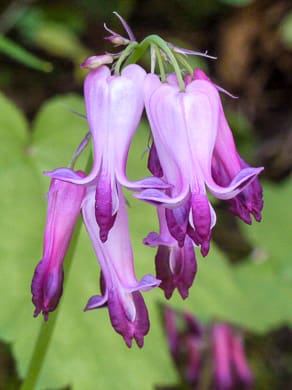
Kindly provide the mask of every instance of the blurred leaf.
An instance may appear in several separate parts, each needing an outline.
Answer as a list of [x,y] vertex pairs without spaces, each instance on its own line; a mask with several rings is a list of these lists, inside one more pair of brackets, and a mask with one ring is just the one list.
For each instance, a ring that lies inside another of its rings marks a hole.
[[236,143],[238,151],[242,157],[251,163],[252,159],[252,154],[254,150],[254,145],[255,141],[253,132],[251,124],[248,119],[246,115],[239,110],[236,111],[232,110],[225,110],[225,113],[228,120],[229,125],[232,130]]
[[281,39],[283,43],[288,49],[292,49],[292,11],[290,11],[284,18],[281,23],[280,28],[280,33]]
[[74,60],[82,59],[88,55],[88,51],[81,43],[79,39],[76,34],[65,25],[61,23],[51,22],[45,22],[36,29],[34,34],[33,39],[34,44],[50,53],[56,56],[67,58]]
[[46,72],[50,72],[53,68],[51,63],[42,60],[37,57],[24,49],[20,46],[15,43],[2,35],[0,35],[0,51],[10,57],[17,61],[22,63],[25,65],[34,69]]
[[248,5],[254,2],[254,0],[219,0],[223,3],[228,4],[234,6],[243,6]]

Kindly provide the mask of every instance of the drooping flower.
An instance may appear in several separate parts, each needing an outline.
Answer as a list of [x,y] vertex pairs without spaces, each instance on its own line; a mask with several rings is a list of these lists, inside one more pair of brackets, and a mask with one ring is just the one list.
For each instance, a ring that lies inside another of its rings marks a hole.
[[168,228],[165,214],[166,210],[164,207],[160,206],[157,210],[159,221],[160,233],[151,232],[143,241],[143,243],[151,247],[158,246],[157,254],[155,258],[156,272],[156,277],[162,281],[159,287],[163,289],[166,297],[168,300],[172,295],[176,287],[183,299],[187,298],[189,289],[192,285],[196,274],[197,266],[193,241],[187,236],[182,247],[179,246],[177,242],[170,233]]
[[[243,169],[250,168],[248,164],[241,158],[237,151],[232,133],[225,116],[221,102],[220,101],[219,116],[219,126],[212,159],[212,173],[216,182],[222,186],[226,186],[232,179],[236,175]],[[242,219],[245,223],[252,224],[251,216],[252,214],[257,222],[261,221],[261,213],[263,206],[263,192],[258,178],[257,177],[236,196],[228,200],[230,204],[230,211]],[[214,85],[202,70],[196,69],[194,72],[194,76],[195,80],[205,80]]]
[[[63,276],[63,263],[81,207],[82,200],[85,194],[85,188],[69,183],[53,179],[48,192],[48,203],[47,216],[43,248],[43,257],[37,266],[33,277],[31,289],[33,295],[32,300],[35,306],[34,316],[37,316],[41,311],[47,321],[49,312],[53,311],[56,307],[62,294]],[[84,177],[83,172],[75,172],[80,178]]]
[[149,325],[148,312],[140,291],[145,291],[153,288],[159,285],[160,281],[155,278],[151,275],[146,275],[138,282],[134,273],[133,256],[129,234],[125,200],[120,185],[117,185],[117,194],[119,198],[119,207],[116,218],[115,224],[109,233],[108,240],[104,243],[100,240],[99,228],[94,216],[95,200],[94,188],[88,188],[86,197],[83,203],[82,210],[84,222],[90,237],[102,271],[101,284],[101,289],[102,295],[96,295],[90,298],[86,306],[85,310],[90,310],[104,306],[108,307],[110,317],[113,328],[122,335],[127,345],[130,347],[134,338],[140,348],[143,346],[143,338],[148,333]]
[[[221,148],[221,139],[219,135],[219,130],[222,126],[220,113],[221,105],[219,94],[215,86],[208,81],[199,79],[193,81],[187,85],[183,93],[175,83],[161,83],[159,77],[153,74],[146,75],[144,91],[146,111],[150,124],[157,154],[165,180],[173,186],[165,192],[158,189],[145,189],[135,196],[142,200],[169,208],[173,216],[168,218],[168,224],[171,234],[178,240],[179,244],[183,244],[183,237],[177,238],[174,232],[181,223],[178,219],[175,210],[182,207],[190,207],[190,211],[187,215],[187,229],[183,235],[189,234],[196,244],[201,246],[202,255],[208,254],[211,230],[216,221],[216,215],[207,197],[206,188],[216,197],[220,199],[231,199],[237,195],[253,181],[263,168],[243,168],[236,172],[230,177],[230,181],[222,186],[217,183],[212,174],[212,159],[216,151],[223,160],[228,159],[225,155],[226,151]],[[228,157],[230,165],[234,162],[232,158]],[[226,134],[226,143],[231,142]]]
[[119,206],[119,198],[117,192],[118,182],[128,188],[137,190],[149,187],[167,187],[160,179],[150,177],[134,182],[129,181],[126,176],[126,162],[131,141],[139,123],[144,106],[143,99],[143,85],[146,73],[140,66],[133,64],[125,67],[120,75],[111,75],[110,69],[104,65],[89,71],[84,84],[85,101],[87,116],[94,147],[94,161],[92,170],[87,177],[81,179],[74,171],[68,168],[60,168],[46,173],[48,176],[80,185],[96,184],[95,201],[95,212],[96,220],[100,227],[100,238],[104,243],[107,239],[108,233],[113,226]]

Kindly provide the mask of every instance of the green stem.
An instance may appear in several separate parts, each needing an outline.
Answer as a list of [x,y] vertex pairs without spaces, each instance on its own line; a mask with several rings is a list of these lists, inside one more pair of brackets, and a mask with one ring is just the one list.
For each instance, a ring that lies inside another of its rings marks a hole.
[[58,310],[50,315],[49,321],[42,323],[36,342],[27,373],[27,375],[21,386],[20,390],[31,390],[35,389],[44,360],[51,340],[57,317]]
[[186,59],[181,54],[177,53],[176,52],[175,56],[180,63],[184,66],[189,74],[193,77],[193,69]]
[[[40,328],[33,352],[31,358],[28,369],[26,377],[23,382],[21,386],[20,390],[34,390],[36,386],[40,373],[44,363],[53,333],[60,309],[60,304],[58,310],[50,314],[48,322],[43,321]],[[67,275],[64,279],[63,291],[64,291],[67,283],[68,277],[76,247],[82,225],[81,218],[79,218],[75,227],[70,247],[66,256],[64,263],[64,275]]]
[[161,77],[161,81],[164,82],[166,81],[166,74],[165,70],[161,56],[161,55],[157,46],[153,44],[154,45],[152,45],[155,51],[156,56],[158,63],[160,73]]
[[115,74],[118,75],[120,74],[120,69],[122,65],[125,60],[133,51],[138,45],[138,43],[136,42],[131,42],[125,49],[117,61],[115,65]]
[[138,43],[134,50],[128,58],[126,62],[126,65],[133,63],[136,63],[143,55],[149,46],[150,44],[149,40],[148,42],[146,37],[142,42]]
[[168,57],[173,67],[178,79],[179,86],[181,91],[184,91],[185,89],[184,81],[182,75],[179,65],[172,51],[167,44],[160,36],[156,35],[151,35],[146,38],[143,42],[147,40],[148,41],[153,44],[155,44],[162,50],[163,50]]

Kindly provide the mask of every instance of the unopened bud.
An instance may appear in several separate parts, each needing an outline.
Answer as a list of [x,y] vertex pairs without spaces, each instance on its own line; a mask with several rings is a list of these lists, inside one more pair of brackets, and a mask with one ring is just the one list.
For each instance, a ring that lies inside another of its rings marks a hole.
[[113,55],[109,54],[103,54],[105,55],[93,56],[89,57],[79,66],[83,69],[87,68],[90,69],[95,69],[101,66],[101,65],[110,64],[112,63],[114,59]]
[[105,38],[105,39],[110,41],[113,45],[117,46],[124,45],[128,45],[131,41],[129,39],[125,38],[120,35],[116,34],[117,35],[112,35]]

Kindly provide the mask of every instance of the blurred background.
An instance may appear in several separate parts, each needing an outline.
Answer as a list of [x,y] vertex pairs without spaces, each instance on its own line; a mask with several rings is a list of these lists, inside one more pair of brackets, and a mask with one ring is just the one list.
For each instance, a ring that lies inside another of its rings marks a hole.
[[[264,218],[260,225],[247,228],[228,212],[228,205],[216,202],[218,221],[213,234],[213,245],[232,280],[245,297],[246,318],[235,310],[228,312],[228,299],[217,304],[216,297],[212,300],[213,309],[199,306],[191,297],[186,309],[204,321],[225,320],[240,326],[245,337],[246,354],[254,375],[254,389],[267,389],[286,390],[292,388],[292,276],[291,239],[292,225],[291,202],[292,132],[292,9],[290,0],[167,0],[111,0],[56,0],[47,1],[0,1],[0,91],[25,119],[28,135],[33,137],[33,131],[40,135],[40,115],[47,103],[70,93],[70,107],[78,109],[82,107],[75,94],[82,96],[82,84],[85,73],[78,66],[87,56],[113,50],[109,43],[102,38],[107,35],[103,28],[103,23],[123,35],[124,33],[119,21],[111,12],[116,11],[127,20],[138,40],[154,32],[179,46],[208,53],[218,59],[213,60],[196,57],[191,59],[193,66],[202,68],[220,86],[240,99],[223,96],[224,108],[235,136],[240,153],[252,165],[266,167],[261,179],[266,192]],[[3,325],[0,347],[0,389],[17,389],[27,364],[27,356],[19,351],[25,347],[14,347],[20,327],[9,333],[8,299],[6,309],[0,312],[1,321]],[[51,373],[51,382],[43,379],[42,388],[71,388],[77,389],[114,388],[91,381],[85,388],[66,378],[67,373],[55,380]],[[145,388],[189,388],[186,383],[180,385],[181,377],[176,373],[172,383],[167,375],[168,369],[176,371],[170,362],[165,372],[165,387],[162,376]],[[0,247],[0,265],[14,259],[3,242]],[[199,268],[197,296],[212,288],[212,281],[201,281]],[[10,119],[3,104],[0,112],[2,131],[6,131]],[[159,336],[167,354],[167,347],[157,308],[158,325],[161,329]],[[46,128],[55,126],[53,110],[46,118]],[[30,250],[36,262],[40,253],[41,244]],[[0,169],[2,178],[7,162],[3,160]],[[21,196],[22,187],[15,185],[16,195]],[[22,305],[13,295],[14,305]],[[1,152],[6,148],[2,137]],[[178,297],[173,304],[180,308]],[[155,357],[152,353],[152,364],[156,366]],[[6,203],[1,201],[1,214]],[[29,301],[29,285],[23,284],[28,290],[27,297]],[[161,292],[155,302],[163,299]],[[253,300],[253,308],[249,310],[248,305]],[[27,271],[30,275],[34,269],[30,267]],[[35,336],[31,331],[31,345]],[[258,317],[253,324],[252,315]],[[11,114],[12,122],[17,114]],[[143,360],[143,349],[139,356]],[[201,260],[204,264],[210,260]],[[10,196],[7,188],[5,194]]]

